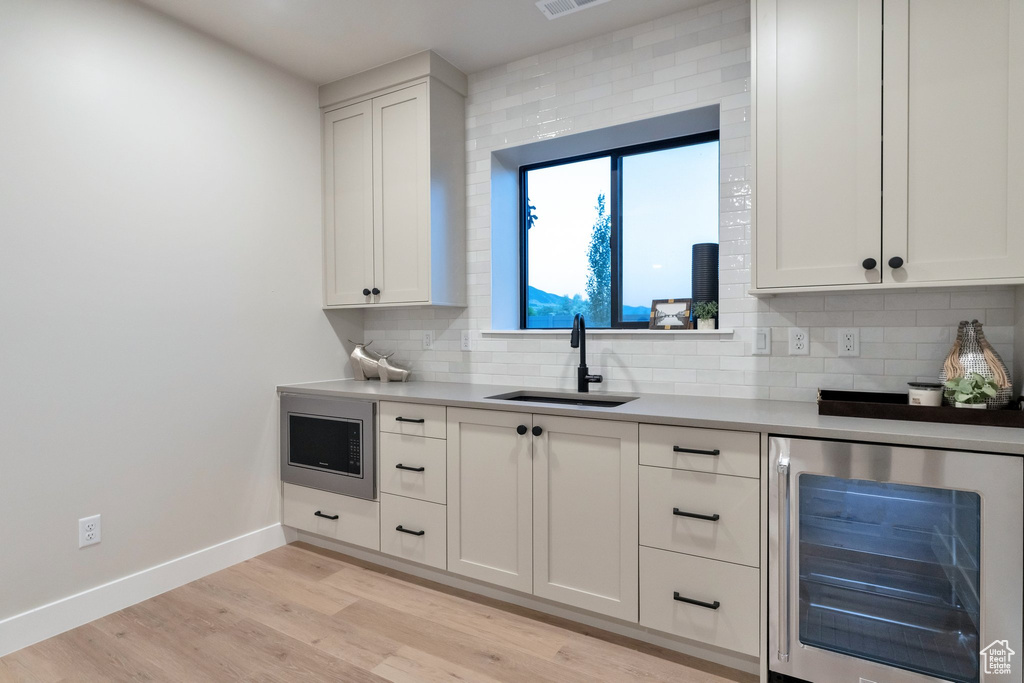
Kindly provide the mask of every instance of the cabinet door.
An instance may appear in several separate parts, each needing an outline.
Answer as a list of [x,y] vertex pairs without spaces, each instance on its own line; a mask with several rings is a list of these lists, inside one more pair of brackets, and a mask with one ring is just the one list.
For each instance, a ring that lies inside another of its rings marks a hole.
[[636,623],[638,615],[638,425],[634,423],[534,415],[534,421],[543,431],[534,440],[534,594],[546,598]]
[[962,281],[1024,277],[1024,88],[1024,4],[1017,0],[989,0],[980,3],[948,0],[887,0],[885,4],[885,171],[884,258],[901,257],[906,265],[895,270],[885,266],[886,279],[898,282]]
[[[532,568],[531,489],[532,418],[529,414],[494,411],[449,408],[447,429],[448,525],[448,571],[529,593],[533,586]],[[520,426],[526,427],[522,435],[517,432]]]
[[420,84],[372,99],[373,112],[374,270],[376,287],[380,290],[378,303],[402,303],[425,302],[429,299],[430,256],[431,252],[429,204],[429,128],[426,84]]
[[327,112],[323,115],[324,171],[324,240],[325,306],[369,303],[372,297],[364,296],[362,290],[374,288],[373,259],[373,156],[371,103],[367,101]]
[[[759,0],[756,4],[756,288],[870,284],[881,281],[881,140],[882,0]],[[876,268],[868,269],[862,265],[867,258],[876,259]]]

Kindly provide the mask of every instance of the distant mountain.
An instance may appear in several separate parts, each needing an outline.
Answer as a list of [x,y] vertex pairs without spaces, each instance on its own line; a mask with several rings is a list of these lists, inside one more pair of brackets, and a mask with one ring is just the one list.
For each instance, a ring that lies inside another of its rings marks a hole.
[[[528,289],[528,303],[536,307],[547,306],[560,306],[571,301],[571,297],[553,294],[531,286]],[[623,314],[626,319],[634,319],[638,317],[646,318],[650,312],[650,306],[623,306]]]
[[528,289],[528,302],[541,305],[557,305],[569,300],[571,297],[557,295],[546,292],[531,286]]

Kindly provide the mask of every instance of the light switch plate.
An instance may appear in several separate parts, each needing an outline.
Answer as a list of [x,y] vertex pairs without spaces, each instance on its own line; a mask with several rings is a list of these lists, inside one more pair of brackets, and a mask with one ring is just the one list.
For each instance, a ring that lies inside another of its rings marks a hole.
[[770,355],[771,351],[772,341],[771,328],[754,328],[754,337],[752,343],[752,355]]

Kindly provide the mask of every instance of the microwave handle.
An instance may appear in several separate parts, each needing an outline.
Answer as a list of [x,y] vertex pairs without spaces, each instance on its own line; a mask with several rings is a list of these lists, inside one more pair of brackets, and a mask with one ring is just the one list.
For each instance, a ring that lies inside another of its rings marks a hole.
[[791,494],[790,487],[790,462],[788,449],[784,449],[780,454],[777,466],[778,477],[780,546],[779,581],[779,641],[777,654],[780,661],[788,663],[790,656],[790,601],[789,597],[791,540],[790,515]]

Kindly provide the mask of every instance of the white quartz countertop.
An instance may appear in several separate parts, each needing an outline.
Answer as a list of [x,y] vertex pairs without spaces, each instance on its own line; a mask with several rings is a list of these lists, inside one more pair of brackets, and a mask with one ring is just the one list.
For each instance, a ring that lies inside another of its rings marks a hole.
[[[496,400],[488,397],[517,391],[534,390],[525,387],[439,382],[382,383],[376,380],[360,381],[344,379],[278,386],[278,392],[331,396],[371,400],[390,400],[473,408],[498,409],[507,411],[762,432],[773,434],[1024,455],[1024,429],[826,416],[818,416],[816,405],[811,403],[652,394],[639,394],[639,398],[618,407],[591,407],[531,402]],[[590,396],[597,398],[618,396],[593,390]],[[535,389],[536,393],[552,393],[544,389]]]

